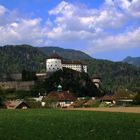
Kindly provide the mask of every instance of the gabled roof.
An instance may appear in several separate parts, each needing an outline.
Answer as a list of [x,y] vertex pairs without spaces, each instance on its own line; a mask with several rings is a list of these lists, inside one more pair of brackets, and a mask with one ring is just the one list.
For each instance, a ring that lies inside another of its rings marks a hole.
[[101,100],[106,101],[113,101],[114,100],[114,96],[112,95],[104,95],[101,99]]
[[97,74],[94,74],[92,77],[92,79],[101,79],[101,76]]
[[28,107],[28,105],[24,102],[20,100],[15,100],[13,101],[7,101],[4,103],[7,109],[14,109],[18,108],[18,106],[22,105],[20,104],[25,104],[23,105]]
[[59,92],[55,91],[53,91],[49,93],[45,99],[53,98],[60,101],[73,101],[77,99],[75,98],[77,97],[73,96],[73,94],[66,91]]
[[87,65],[83,63],[84,62],[78,61],[64,61],[63,59],[62,64],[76,64],[83,65]]
[[50,56],[48,59],[62,59],[62,57],[61,57],[54,51]]

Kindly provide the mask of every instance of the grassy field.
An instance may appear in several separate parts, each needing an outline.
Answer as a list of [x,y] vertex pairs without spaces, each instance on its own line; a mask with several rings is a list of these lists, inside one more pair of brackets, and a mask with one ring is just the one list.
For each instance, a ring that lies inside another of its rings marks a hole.
[[0,110],[0,140],[140,140],[140,114],[122,113],[103,112],[81,111],[52,110],[42,109],[38,110],[34,109],[35,110]]

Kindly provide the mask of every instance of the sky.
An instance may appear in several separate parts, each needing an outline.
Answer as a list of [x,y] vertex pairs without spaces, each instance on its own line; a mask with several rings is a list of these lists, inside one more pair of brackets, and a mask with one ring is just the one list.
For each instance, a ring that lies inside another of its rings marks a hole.
[[129,56],[135,57],[140,56],[140,0],[63,0],[65,1],[59,0],[0,0],[0,46],[6,45],[25,44],[42,47],[45,46],[60,46],[58,47],[80,50],[90,55],[95,58],[100,59],[106,59],[116,61],[120,61]]

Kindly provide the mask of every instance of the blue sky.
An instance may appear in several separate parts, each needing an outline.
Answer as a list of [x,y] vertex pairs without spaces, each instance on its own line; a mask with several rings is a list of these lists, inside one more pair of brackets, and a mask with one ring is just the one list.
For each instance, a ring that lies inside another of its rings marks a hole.
[[29,44],[35,46],[58,46],[64,48],[68,48],[80,50],[85,52],[96,58],[103,59],[107,59],[115,61],[119,61],[128,56],[140,56],[140,0],[67,0],[65,1],[59,0],[0,0],[0,45],[13,44]]

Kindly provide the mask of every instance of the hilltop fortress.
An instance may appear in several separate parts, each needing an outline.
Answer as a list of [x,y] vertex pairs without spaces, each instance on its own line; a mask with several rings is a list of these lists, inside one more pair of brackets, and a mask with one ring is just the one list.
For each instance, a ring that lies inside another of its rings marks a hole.
[[47,74],[49,72],[54,72],[58,70],[65,68],[63,67],[67,68],[72,69],[76,71],[83,72],[87,73],[87,65],[83,63],[80,61],[69,61],[63,60],[63,58],[58,55],[54,50],[53,53],[47,60],[46,58],[46,70]]
[[[80,61],[66,60],[65,60],[61,57],[54,51],[53,51],[52,55],[46,59],[46,72],[44,73],[36,73],[36,75],[38,78],[38,80],[44,80],[50,72],[51,73],[52,73],[61,69],[62,71],[64,67],[67,68],[72,69],[79,72],[83,72],[87,73],[87,65],[83,63],[79,60]],[[0,79],[0,88],[5,89],[13,88],[15,89],[19,89],[30,90],[31,87],[35,85],[35,82],[33,81],[22,81],[22,74],[20,73],[18,74],[2,75],[2,77]]]

